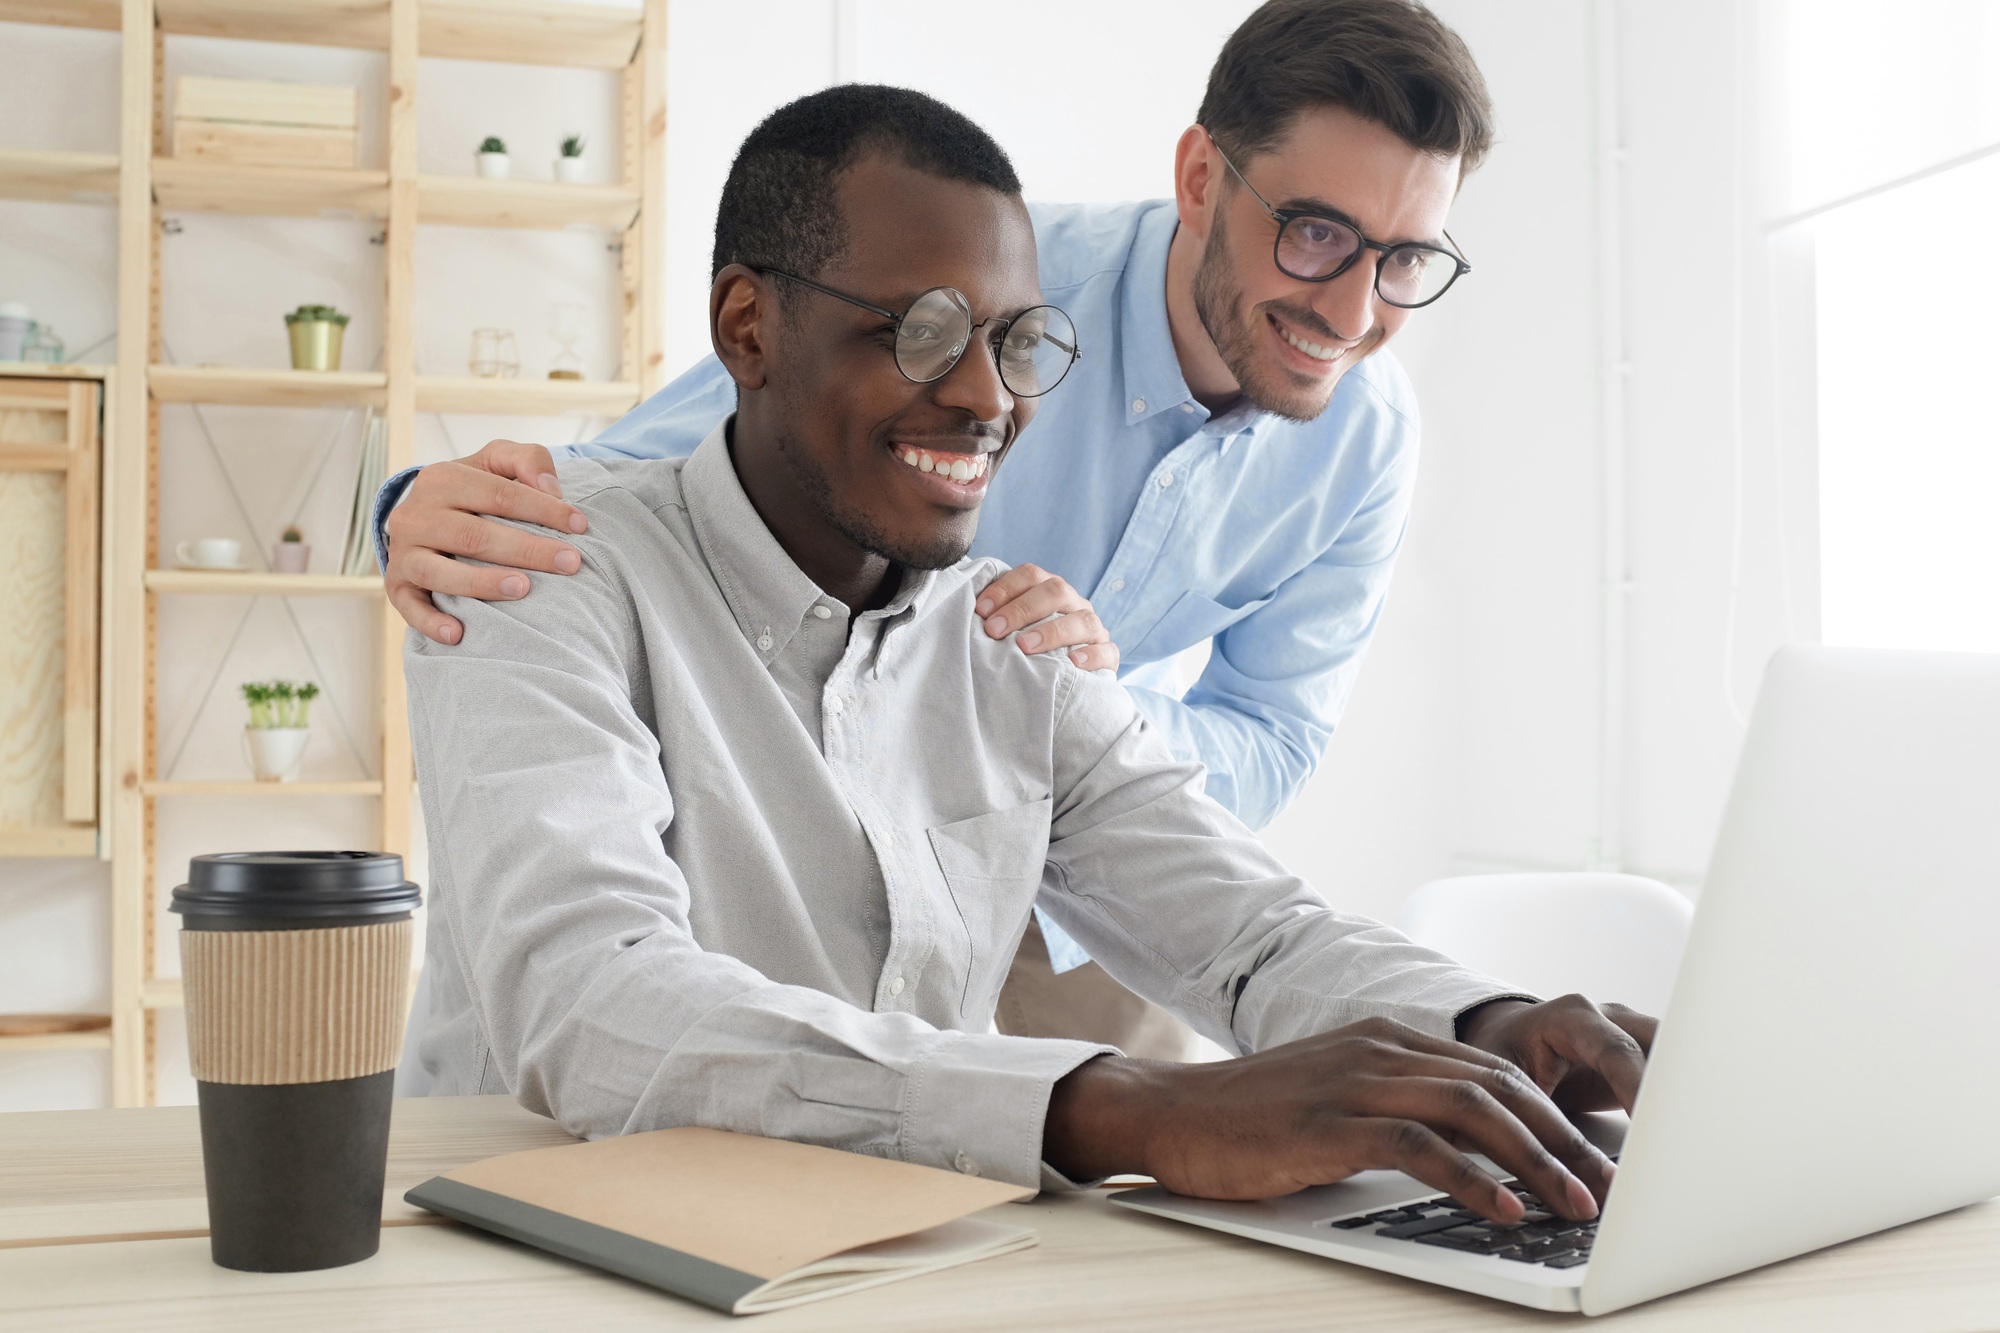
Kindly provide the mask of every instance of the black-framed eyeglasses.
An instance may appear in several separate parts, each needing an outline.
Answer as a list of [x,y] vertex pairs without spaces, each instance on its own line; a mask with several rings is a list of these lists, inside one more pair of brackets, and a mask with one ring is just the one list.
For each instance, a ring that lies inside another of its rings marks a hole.
[[974,324],[966,296],[944,285],[924,291],[901,314],[780,269],[757,266],[757,272],[783,278],[896,322],[894,354],[898,370],[913,383],[928,384],[944,377],[958,363],[976,330],[991,327],[990,341],[1002,383],[1015,397],[1032,398],[1047,394],[1062,381],[1081,354],[1072,320],[1058,306],[1036,305],[1008,319],[991,319]]
[[1386,303],[1404,309],[1420,308],[1435,301],[1472,267],[1453,251],[1418,243],[1386,244],[1371,240],[1350,222],[1302,210],[1283,210],[1273,207],[1250,183],[1211,135],[1210,140],[1230,170],[1279,226],[1273,252],[1275,265],[1288,276],[1307,282],[1326,282],[1345,274],[1368,250],[1378,253],[1375,292]]

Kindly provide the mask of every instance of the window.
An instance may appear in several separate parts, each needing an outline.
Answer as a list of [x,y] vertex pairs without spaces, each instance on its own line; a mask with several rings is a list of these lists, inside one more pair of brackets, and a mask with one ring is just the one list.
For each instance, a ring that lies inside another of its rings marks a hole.
[[1789,207],[1772,228],[1775,242],[1807,250],[1811,311],[1817,448],[1821,630],[1825,642],[1846,645],[2000,652],[2000,344],[2000,3],[1984,0],[1925,0],[1898,8],[1840,0],[1791,0],[1780,7],[1783,130]]

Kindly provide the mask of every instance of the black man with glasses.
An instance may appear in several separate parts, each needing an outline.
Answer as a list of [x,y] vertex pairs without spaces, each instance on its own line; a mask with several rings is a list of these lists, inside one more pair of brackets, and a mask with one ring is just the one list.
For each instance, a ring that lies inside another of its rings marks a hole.
[[[1271,0],[1230,37],[1213,70],[1199,118],[1177,144],[1173,198],[1132,205],[1032,205],[1044,298],[1068,314],[1086,354],[1047,400],[986,505],[972,553],[1014,565],[974,608],[996,637],[1012,636],[1025,653],[1062,652],[1089,669],[1115,666],[1144,714],[1178,754],[1204,764],[1209,794],[1254,829],[1269,823],[1306,785],[1336,728],[1384,602],[1416,481],[1418,414],[1412,387],[1383,344],[1471,270],[1443,223],[1459,182],[1492,140],[1485,88],[1461,41],[1426,11],[1399,0]],[[531,486],[551,465],[541,449],[499,442],[460,464],[429,467],[390,517],[405,478],[392,479],[377,509],[392,539],[385,553],[391,599],[416,628],[450,643],[460,631],[425,590],[501,598],[525,593],[531,570],[565,573],[576,561],[565,541],[523,534],[482,542],[483,568],[448,559],[477,513],[491,512],[498,471],[504,512],[565,533],[582,520],[566,503]],[[1054,922],[1042,917],[1024,944],[1019,981],[1001,1002],[1002,1030],[1093,1037],[1161,1058],[1192,1059],[1203,1049],[1186,1029],[1110,982]],[[736,384],[711,356],[575,453],[634,458],[685,456],[736,406]],[[885,314],[897,304],[884,293],[857,293]]]

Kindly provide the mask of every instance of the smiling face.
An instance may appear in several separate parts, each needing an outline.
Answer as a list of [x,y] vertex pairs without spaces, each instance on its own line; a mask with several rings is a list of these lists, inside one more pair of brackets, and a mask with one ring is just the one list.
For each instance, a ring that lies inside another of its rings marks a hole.
[[[1326,282],[1305,282],[1287,275],[1274,264],[1273,247],[1279,225],[1233,175],[1198,126],[1183,136],[1179,174],[1182,226],[1205,234],[1192,283],[1193,308],[1229,375],[1256,407],[1293,419],[1309,420],[1324,411],[1342,374],[1393,337],[1413,312],[1381,302],[1374,289],[1378,252],[1368,251],[1345,272]],[[1414,148],[1383,126],[1335,106],[1305,110],[1272,149],[1236,164],[1274,209],[1309,211],[1350,221],[1370,239],[1392,245],[1409,240],[1442,246],[1445,219],[1459,179],[1459,162]]]
[[[719,274],[713,300],[717,350],[743,390],[734,437],[737,471],[759,512],[807,574],[840,596],[841,568],[872,557],[920,568],[943,568],[965,556],[976,530],[978,507],[1006,451],[1033,414],[1033,399],[1017,399],[1003,387],[990,346],[993,327],[979,328],[952,370],[930,383],[916,384],[900,373],[895,357],[895,322],[831,296],[795,285],[779,300],[780,280],[732,266]],[[812,277],[825,286],[899,313],[932,287],[953,287],[968,300],[974,324],[1007,319],[1040,302],[1033,232],[1020,198],[985,187],[941,178],[881,156],[867,156],[846,172],[837,186],[849,241],[845,253]]]

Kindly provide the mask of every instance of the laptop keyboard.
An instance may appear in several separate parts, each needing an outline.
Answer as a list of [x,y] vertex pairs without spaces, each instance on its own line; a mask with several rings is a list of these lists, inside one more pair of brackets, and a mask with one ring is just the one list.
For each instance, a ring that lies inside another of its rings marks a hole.
[[1538,1199],[1516,1181],[1505,1182],[1528,1209],[1522,1221],[1510,1224],[1493,1223],[1462,1207],[1447,1195],[1362,1216],[1339,1219],[1330,1224],[1334,1229],[1356,1231],[1372,1227],[1374,1235],[1478,1255],[1560,1269],[1574,1268],[1588,1262],[1597,1231],[1597,1221],[1573,1222],[1543,1209]]

